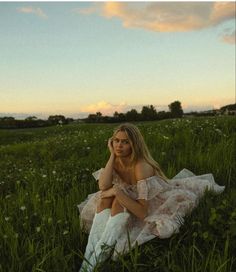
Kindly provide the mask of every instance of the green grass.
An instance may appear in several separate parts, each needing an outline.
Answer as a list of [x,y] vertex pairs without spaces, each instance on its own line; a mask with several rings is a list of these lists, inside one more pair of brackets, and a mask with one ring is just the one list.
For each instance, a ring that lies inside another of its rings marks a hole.
[[[90,173],[105,165],[108,156],[107,141],[116,125],[108,124],[78,124],[45,128],[18,130],[0,130],[0,271],[17,271],[51,271],[78,271],[87,241],[87,235],[81,230],[77,205],[86,198],[88,194],[99,190]],[[180,232],[167,239],[155,239],[139,247],[137,246],[125,256],[120,256],[117,262],[110,260],[106,263],[106,268],[101,268],[97,271],[121,271],[200,272],[225,272],[236,271],[235,257],[233,253],[236,248],[236,123],[236,117],[207,118],[170,120],[155,122],[137,123],[143,134],[153,156],[157,160],[168,177],[172,177],[183,168],[191,169],[195,174],[212,173],[217,183],[226,186],[225,191],[219,196],[207,191],[195,210],[185,218],[185,224],[181,227]]]

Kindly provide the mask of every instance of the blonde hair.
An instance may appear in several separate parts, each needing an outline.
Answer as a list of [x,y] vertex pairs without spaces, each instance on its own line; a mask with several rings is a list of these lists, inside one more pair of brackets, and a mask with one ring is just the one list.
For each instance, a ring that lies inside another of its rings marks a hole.
[[159,165],[152,157],[150,153],[142,135],[139,129],[134,125],[130,123],[125,123],[123,124],[122,124],[116,128],[113,134],[113,138],[119,131],[125,132],[129,140],[131,147],[132,151],[131,156],[131,164],[134,165],[138,160],[143,159],[150,165],[155,169],[156,174],[165,180],[167,180],[167,178],[161,169]]

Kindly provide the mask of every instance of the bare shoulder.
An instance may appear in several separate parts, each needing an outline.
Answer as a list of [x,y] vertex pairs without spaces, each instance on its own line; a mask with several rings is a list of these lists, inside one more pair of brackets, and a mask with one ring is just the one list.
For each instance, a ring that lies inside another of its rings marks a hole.
[[137,162],[134,168],[135,176],[135,177],[137,181],[140,180],[147,178],[154,175],[155,172],[154,171],[153,167],[145,161],[143,160]]

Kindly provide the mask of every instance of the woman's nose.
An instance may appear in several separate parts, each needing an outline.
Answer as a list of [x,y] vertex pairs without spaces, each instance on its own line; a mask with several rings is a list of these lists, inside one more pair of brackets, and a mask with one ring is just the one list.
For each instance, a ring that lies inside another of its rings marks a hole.
[[119,148],[120,147],[122,146],[122,142],[120,141],[118,144]]

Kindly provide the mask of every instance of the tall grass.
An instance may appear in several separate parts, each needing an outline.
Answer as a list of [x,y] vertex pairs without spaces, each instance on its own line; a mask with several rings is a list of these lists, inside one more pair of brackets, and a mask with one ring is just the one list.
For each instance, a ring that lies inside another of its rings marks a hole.
[[[84,200],[88,194],[99,190],[90,173],[105,165],[108,156],[107,141],[115,125],[106,124],[94,125],[80,124],[37,129],[15,130],[0,130],[0,271],[78,271],[87,241],[87,235],[81,229],[77,204]],[[232,117],[219,117],[215,118],[207,118],[171,120],[156,122],[137,123],[142,132],[154,158],[158,161],[168,177],[172,177],[183,168],[187,168],[198,174],[213,173],[217,183],[226,186],[226,190],[219,196],[207,191],[195,210],[185,218],[185,222],[178,233],[167,239],[162,240],[157,238],[141,246],[137,246],[125,256],[120,255],[116,262],[109,260],[105,266],[100,267],[97,271],[127,271],[196,272],[200,271],[213,272],[227,272],[236,270],[234,253],[236,242],[236,144],[236,119]]]

